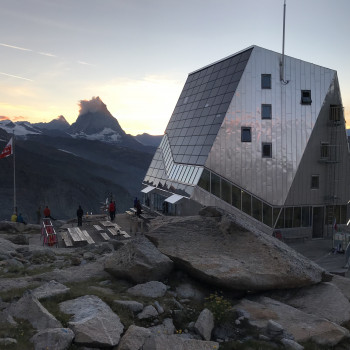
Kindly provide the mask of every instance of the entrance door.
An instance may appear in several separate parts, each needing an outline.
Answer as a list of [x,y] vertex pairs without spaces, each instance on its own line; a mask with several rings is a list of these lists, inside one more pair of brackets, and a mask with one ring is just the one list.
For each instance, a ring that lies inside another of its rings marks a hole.
[[323,238],[324,220],[324,207],[313,207],[313,214],[312,219],[313,217],[312,224],[313,227],[312,232],[312,238]]

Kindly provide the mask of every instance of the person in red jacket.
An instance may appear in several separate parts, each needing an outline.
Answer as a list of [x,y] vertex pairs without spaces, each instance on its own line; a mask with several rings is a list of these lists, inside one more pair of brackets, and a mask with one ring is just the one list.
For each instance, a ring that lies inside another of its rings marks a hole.
[[115,220],[114,219],[115,211],[115,205],[113,201],[110,201],[109,208],[109,213],[111,221]]
[[55,219],[51,216],[50,208],[49,210],[48,206],[46,206],[43,212],[45,218],[49,218],[53,220],[57,220]]

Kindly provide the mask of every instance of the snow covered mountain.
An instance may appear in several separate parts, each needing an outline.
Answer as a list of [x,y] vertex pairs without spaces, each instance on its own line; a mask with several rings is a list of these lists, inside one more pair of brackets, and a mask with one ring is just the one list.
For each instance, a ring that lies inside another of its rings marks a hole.
[[60,116],[47,123],[44,122],[31,124],[35,127],[40,129],[49,130],[55,130],[66,131],[70,126],[70,125],[64,117],[65,116],[61,115]]
[[121,143],[127,136],[123,129],[120,126],[116,118],[114,118],[105,105],[99,97],[93,97],[90,101],[84,100],[80,101],[80,112],[76,122],[71,125],[67,132],[74,138],[82,138],[92,140],[97,140],[112,143]]
[[37,135],[42,133],[42,131],[41,130],[30,123],[25,121],[22,121],[14,123],[12,121],[8,120],[1,120],[0,123],[0,128],[4,130],[8,133],[10,134],[14,133],[16,136]]

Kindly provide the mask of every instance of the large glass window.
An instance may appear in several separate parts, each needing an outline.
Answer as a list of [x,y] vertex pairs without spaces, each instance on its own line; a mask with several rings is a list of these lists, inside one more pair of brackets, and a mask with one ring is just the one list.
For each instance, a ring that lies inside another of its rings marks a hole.
[[205,190],[209,192],[210,192],[210,172],[206,169],[204,169],[202,173],[201,177],[198,183],[198,187],[199,186]]
[[341,205],[341,219],[340,223],[343,224],[347,224],[348,219],[347,214],[347,206],[345,205]]
[[293,226],[293,207],[287,207],[289,208],[285,208],[285,227],[288,228],[292,228]]
[[219,197],[220,197],[220,177],[212,173],[211,174],[211,193],[216,196]]
[[241,190],[235,186],[233,184],[232,186],[232,205],[241,210]]
[[267,203],[263,203],[263,222],[264,224],[269,226],[272,227],[272,208],[271,206],[266,204]]
[[275,227],[278,228],[283,228],[284,226],[284,209],[278,208],[273,208],[273,222],[275,223]]
[[254,197],[252,197],[252,213],[254,218],[259,221],[262,221],[262,202],[258,199]]
[[249,193],[242,191],[242,211],[243,211],[249,215],[251,215],[251,206],[252,202],[251,199],[251,195]]
[[222,199],[228,203],[231,204],[232,197],[231,192],[231,187],[232,187],[230,183],[223,179],[221,179],[221,199]]
[[302,207],[302,227],[307,227],[311,226],[311,220],[310,211],[311,207]]
[[293,227],[300,227],[301,225],[301,207],[294,207],[293,222]]

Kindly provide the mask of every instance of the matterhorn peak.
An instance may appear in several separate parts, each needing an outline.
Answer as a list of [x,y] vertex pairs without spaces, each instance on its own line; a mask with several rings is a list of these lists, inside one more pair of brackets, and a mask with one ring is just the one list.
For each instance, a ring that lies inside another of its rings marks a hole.
[[101,97],[92,97],[92,100],[82,100],[79,102],[80,106],[80,110],[79,115],[75,123],[72,124],[68,133],[73,137],[80,138],[84,138],[92,140],[98,140],[106,142],[120,143],[125,135],[125,133],[120,126],[116,118],[114,118],[100,98]]

